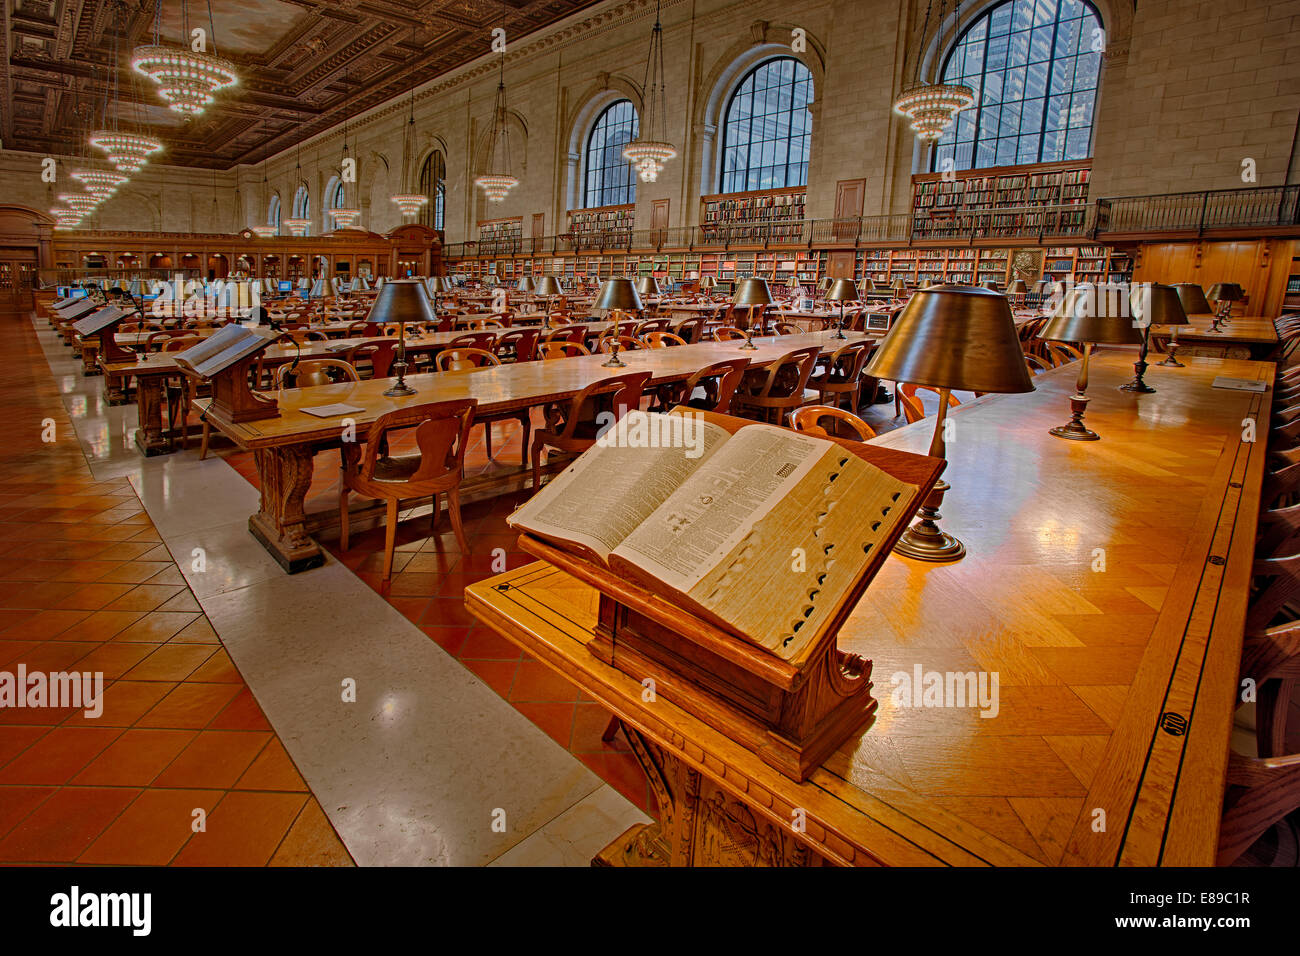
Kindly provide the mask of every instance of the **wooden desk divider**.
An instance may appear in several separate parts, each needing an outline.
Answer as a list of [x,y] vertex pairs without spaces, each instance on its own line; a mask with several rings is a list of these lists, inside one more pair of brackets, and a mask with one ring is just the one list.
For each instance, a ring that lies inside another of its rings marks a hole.
[[[641,682],[652,678],[656,695],[685,708],[792,780],[802,782],[875,712],[879,702],[870,694],[872,661],[837,648],[837,635],[946,465],[941,459],[840,439],[830,438],[860,458],[918,489],[910,500],[896,502],[902,513],[843,596],[823,632],[790,661],[675,604],[646,580],[634,581],[591,560],[525,532],[518,538],[521,548],[600,591],[597,632],[587,646],[594,656]],[[752,422],[706,412],[705,418],[734,432]]]
[[174,356],[175,363],[187,374],[211,380],[213,398],[207,413],[215,413],[227,422],[236,423],[278,417],[280,413],[275,399],[263,394],[254,393],[249,385],[250,372],[257,356],[277,339],[279,333],[269,329],[249,328],[231,323],[206,340]]

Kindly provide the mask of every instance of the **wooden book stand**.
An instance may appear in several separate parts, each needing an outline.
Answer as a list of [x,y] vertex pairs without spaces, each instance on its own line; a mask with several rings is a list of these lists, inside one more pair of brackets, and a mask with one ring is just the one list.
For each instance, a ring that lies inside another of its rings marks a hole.
[[[593,655],[639,681],[653,680],[655,693],[680,706],[752,752],[788,778],[801,783],[874,713],[879,703],[871,695],[872,661],[837,648],[837,634],[945,467],[943,460],[840,439],[830,438],[866,460],[919,489],[910,501],[898,501],[904,513],[841,603],[824,632],[795,658],[787,660],[676,605],[672,600],[585,557],[561,549],[527,532],[518,538],[521,548],[600,591],[596,636],[586,645]],[[727,416],[708,414],[708,419],[734,431],[748,422]]]

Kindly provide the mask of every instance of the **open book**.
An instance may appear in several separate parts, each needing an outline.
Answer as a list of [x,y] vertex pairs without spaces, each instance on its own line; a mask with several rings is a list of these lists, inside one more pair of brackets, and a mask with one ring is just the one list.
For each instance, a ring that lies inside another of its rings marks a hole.
[[675,603],[789,661],[822,633],[870,565],[878,565],[883,542],[909,518],[921,489],[889,474],[838,443],[773,426],[749,423],[733,432],[698,415],[632,412],[511,516],[510,525],[595,561],[656,592],[668,594]]
[[278,337],[279,333],[269,329],[247,328],[237,324],[230,324],[223,327],[215,334],[196,345],[173,356],[176,363],[200,376],[208,378],[268,346]]
[[113,306],[106,306],[77,321],[73,326],[76,332],[84,336],[100,332],[112,324],[130,316],[132,312]]

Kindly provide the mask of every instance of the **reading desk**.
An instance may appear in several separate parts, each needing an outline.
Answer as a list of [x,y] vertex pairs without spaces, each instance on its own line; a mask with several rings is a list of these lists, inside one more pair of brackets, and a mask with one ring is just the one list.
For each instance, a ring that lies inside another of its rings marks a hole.
[[[874,660],[875,722],[856,734],[799,785],[683,707],[643,700],[641,680],[602,662],[587,647],[595,635],[597,591],[544,562],[527,564],[466,588],[469,610],[616,714],[660,804],[657,823],[627,831],[596,860],[609,865],[1214,865],[1265,454],[1264,442],[1242,442],[1244,418],[1267,427],[1272,395],[1212,388],[1216,376],[1272,381],[1271,363],[1191,357],[1183,369],[1152,367],[1146,377],[1157,393],[1137,396],[1116,388],[1132,377],[1131,354],[1100,351],[1093,360],[1088,421],[1103,440],[1082,444],[1054,439],[1047,430],[1065,420],[1078,369],[1067,366],[1037,377],[1033,394],[984,397],[953,410],[943,525],[966,542],[969,554],[957,564],[930,565],[890,556],[839,634],[839,648]],[[945,691],[951,674],[998,674],[997,692],[962,706]],[[882,435],[877,444],[925,452],[931,431],[924,422]],[[945,689],[930,707],[912,683],[933,673]]]

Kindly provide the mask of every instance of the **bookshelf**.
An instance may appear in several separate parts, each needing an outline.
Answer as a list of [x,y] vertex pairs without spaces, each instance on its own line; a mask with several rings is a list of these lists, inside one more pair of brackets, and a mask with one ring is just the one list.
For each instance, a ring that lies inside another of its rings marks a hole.
[[720,235],[729,242],[742,243],[783,242],[798,241],[802,235],[806,206],[806,187],[795,187],[786,189],[701,196],[700,228],[707,235]]
[[[1084,227],[1091,162],[1075,162],[1000,167],[970,171],[913,175],[913,234],[915,238],[942,238],[970,230],[970,220],[978,218],[980,228],[989,236],[1057,232]],[[1046,207],[1076,206],[1080,211],[1055,209],[1048,213]]]
[[630,241],[635,219],[635,204],[627,204],[568,211],[569,231],[574,237],[576,247],[605,247],[627,245]]
[[1289,264],[1288,275],[1284,292],[1282,308],[1285,311],[1300,310],[1300,255],[1293,255]]
[[506,240],[517,240],[522,238],[522,217],[482,221],[478,221],[479,241]]

